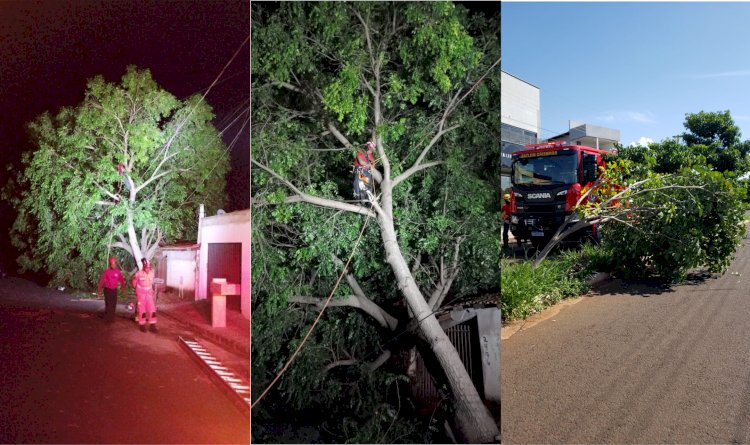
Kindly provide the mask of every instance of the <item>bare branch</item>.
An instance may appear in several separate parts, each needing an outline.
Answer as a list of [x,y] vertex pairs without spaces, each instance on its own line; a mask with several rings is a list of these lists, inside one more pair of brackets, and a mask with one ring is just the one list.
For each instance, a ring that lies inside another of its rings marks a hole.
[[132,256],[133,254],[132,250],[128,244],[124,242],[120,241],[116,242],[112,244],[113,249],[115,247],[120,248],[126,251]]
[[[345,277],[349,286],[351,287],[355,295],[358,299],[361,308],[374,317],[380,322],[382,326],[395,330],[398,323],[397,319],[389,314],[369,298],[365,294],[355,277],[351,273],[347,273]],[[334,255],[333,259],[339,268],[344,268],[344,263]],[[377,313],[380,316],[373,315]]]
[[472,91],[482,83],[487,76],[491,73],[493,69],[500,64],[501,59],[499,57],[485,72],[469,89],[464,95],[453,104],[444,116],[446,119],[458,106]]
[[440,139],[445,134],[459,127],[458,124],[444,129],[442,127],[444,120],[440,123],[440,129],[422,151],[412,166],[394,179],[393,182],[393,187],[407,179],[415,173],[421,170],[439,164],[433,163],[428,163],[423,166],[420,165],[422,161],[431,149]]
[[[328,126],[329,132],[346,147],[352,150],[356,149],[348,140],[338,129],[333,123],[329,121]],[[376,168],[372,168],[371,171],[372,175],[376,182],[381,183],[382,181],[382,176]]]
[[309,195],[301,191],[289,181],[279,175],[274,171],[262,164],[256,161],[251,159],[252,163],[268,173],[280,181],[293,192],[297,195],[296,199],[287,198],[284,202],[305,202],[322,207],[346,211],[372,217],[376,217],[373,212],[363,207],[325,198]]
[[172,171],[168,170],[158,174],[157,173],[164,164],[170,159],[179,154],[179,152],[175,152],[169,155],[168,156],[166,151],[164,157],[157,166],[149,179],[136,188],[135,191],[136,194],[145,187],[152,182],[161,178],[162,177],[172,173]]
[[349,366],[356,365],[360,361],[356,359],[345,359],[343,360],[337,360],[325,366],[324,371],[324,372],[328,372],[337,367],[345,366]]
[[[376,370],[380,367],[387,362],[388,359],[392,356],[392,352],[389,350],[385,350],[374,360],[366,365],[366,366],[371,373]],[[337,367],[344,366],[350,366],[358,364],[360,361],[357,359],[345,359],[341,360],[337,360],[327,365],[324,369],[325,373]]]
[[306,92],[297,86],[287,82],[286,82],[275,81],[270,83],[275,86],[284,88],[295,92],[304,94]]
[[331,133],[340,142],[346,147],[351,150],[355,150],[353,146],[348,140],[336,127],[333,122],[329,122],[327,127]]
[[450,271],[447,271],[444,266],[443,259],[441,257],[440,275],[439,282],[429,299],[428,304],[434,312],[436,310],[441,306],[451,287],[458,275],[460,270],[459,263],[459,259],[460,247],[465,238],[463,237],[458,237],[454,246],[454,254]]

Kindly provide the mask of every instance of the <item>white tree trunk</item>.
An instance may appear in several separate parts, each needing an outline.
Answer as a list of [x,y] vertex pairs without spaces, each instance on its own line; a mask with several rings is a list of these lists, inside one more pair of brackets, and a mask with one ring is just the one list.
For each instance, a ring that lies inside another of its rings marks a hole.
[[497,424],[482,401],[457,351],[441,327],[418,287],[402,254],[398,243],[392,218],[379,218],[382,237],[386,253],[386,260],[391,267],[397,279],[397,285],[418,323],[417,328],[422,337],[426,340],[445,373],[455,400],[455,422],[462,439],[468,443],[492,443],[499,434]]
[[135,230],[134,222],[131,208],[128,205],[127,212],[128,236],[128,240],[131,250],[131,252],[138,268],[138,270],[142,268],[141,260],[143,256],[138,240]]

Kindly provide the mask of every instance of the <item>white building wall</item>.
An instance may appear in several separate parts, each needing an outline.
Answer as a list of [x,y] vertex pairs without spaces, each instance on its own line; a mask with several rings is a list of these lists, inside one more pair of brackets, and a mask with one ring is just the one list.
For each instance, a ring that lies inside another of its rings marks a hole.
[[505,72],[501,72],[501,122],[516,127],[533,132],[539,135],[541,126],[540,97],[540,91],[537,87],[515,77]]
[[226,214],[204,217],[200,224],[200,231],[198,239],[200,245],[198,286],[195,299],[208,299],[207,291],[208,247],[209,243],[242,243],[241,266],[241,309],[243,316],[250,319],[250,284],[251,278],[250,255],[251,222],[250,215],[250,209]]
[[173,251],[165,251],[164,253],[167,257],[167,275],[166,286],[175,289],[181,289],[185,291],[193,292],[195,287],[196,252],[193,250],[175,250]]

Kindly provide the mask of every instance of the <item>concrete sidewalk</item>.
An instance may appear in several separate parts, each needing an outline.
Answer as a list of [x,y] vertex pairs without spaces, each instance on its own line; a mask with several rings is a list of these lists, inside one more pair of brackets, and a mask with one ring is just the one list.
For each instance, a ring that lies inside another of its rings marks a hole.
[[250,357],[250,320],[246,319],[239,311],[228,309],[226,315],[226,327],[211,327],[211,306],[208,300],[156,304],[158,313],[180,323],[189,329],[210,340],[243,356]]

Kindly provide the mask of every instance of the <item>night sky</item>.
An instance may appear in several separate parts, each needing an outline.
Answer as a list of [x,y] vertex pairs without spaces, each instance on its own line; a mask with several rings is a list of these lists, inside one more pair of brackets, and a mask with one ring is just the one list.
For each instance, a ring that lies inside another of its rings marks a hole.
[[[66,2],[58,0],[37,1],[14,0],[0,2],[0,158],[0,187],[9,179],[5,167],[9,163],[20,168],[21,153],[32,149],[23,126],[45,111],[56,114],[62,106],[75,106],[83,100],[87,80],[101,73],[108,82],[119,82],[128,65],[133,64],[141,69],[148,68],[159,85],[179,98],[205,91],[250,33],[250,1],[149,1],[145,0],[87,1]],[[241,51],[206,98],[216,114],[214,125],[220,130],[224,129],[238,111],[249,107],[250,45],[246,41]],[[240,131],[240,135],[231,150],[230,171],[227,181],[228,211],[249,208],[249,132],[246,113],[223,135],[227,147]],[[6,205],[0,212],[0,230],[4,233],[15,217]]]

